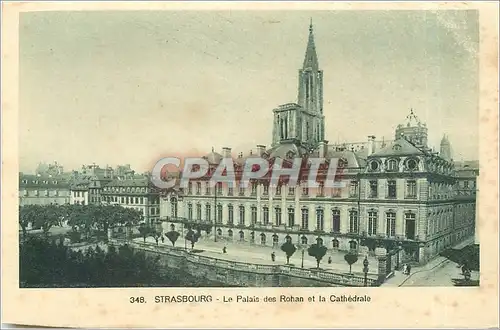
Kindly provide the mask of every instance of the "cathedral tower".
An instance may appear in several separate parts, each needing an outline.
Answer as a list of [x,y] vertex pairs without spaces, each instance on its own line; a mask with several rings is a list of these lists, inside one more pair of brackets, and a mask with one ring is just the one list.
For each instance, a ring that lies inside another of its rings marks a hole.
[[298,84],[298,104],[291,103],[280,106],[274,110],[273,145],[283,142],[294,142],[308,147],[316,147],[324,138],[323,91],[323,71],[319,69],[319,64],[315,46],[312,21],[309,27],[309,36],[302,68],[299,69]]
[[451,145],[446,135],[444,135],[441,141],[440,146],[440,156],[444,159],[448,161],[451,161],[452,157],[451,150]]

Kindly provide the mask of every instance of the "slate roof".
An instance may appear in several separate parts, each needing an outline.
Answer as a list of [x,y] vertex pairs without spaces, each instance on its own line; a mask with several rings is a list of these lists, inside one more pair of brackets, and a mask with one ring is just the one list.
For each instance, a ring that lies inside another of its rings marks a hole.
[[407,140],[403,138],[398,139],[390,143],[385,147],[380,150],[374,152],[372,155],[368,156],[369,158],[374,157],[398,156],[417,155],[423,155],[427,154],[427,152],[417,147]]
[[70,183],[66,178],[55,176],[42,176],[27,174],[19,173],[19,188],[25,188],[48,189],[69,189]]

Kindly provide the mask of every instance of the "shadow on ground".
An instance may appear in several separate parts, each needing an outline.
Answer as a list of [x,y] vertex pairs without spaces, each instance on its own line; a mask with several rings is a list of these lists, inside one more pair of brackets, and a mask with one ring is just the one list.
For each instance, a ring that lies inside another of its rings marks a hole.
[[479,271],[480,265],[480,253],[479,244],[472,244],[474,245],[469,245],[461,249],[448,249],[440,253],[440,255],[460,265],[466,264],[472,271]]
[[479,286],[479,280],[468,280],[468,281],[464,279],[453,278],[452,281],[453,285],[456,286]]

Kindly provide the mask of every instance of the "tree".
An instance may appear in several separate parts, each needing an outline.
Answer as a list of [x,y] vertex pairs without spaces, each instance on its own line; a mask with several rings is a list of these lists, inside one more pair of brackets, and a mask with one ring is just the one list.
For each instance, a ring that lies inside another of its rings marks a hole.
[[20,206],[19,209],[19,223],[21,227],[23,233],[23,237],[25,238],[27,233],[27,228],[31,222],[33,226],[36,220],[39,207],[40,206],[34,205],[26,205],[24,206]]
[[151,230],[151,235],[154,239],[156,243],[157,247],[159,244],[159,239],[160,239],[162,235],[161,232],[159,232],[155,230]]
[[200,234],[199,233],[194,231],[191,229],[190,228],[185,237],[186,240],[190,241],[192,249],[194,249],[194,246],[195,244],[198,240],[200,236]]
[[167,232],[165,235],[171,242],[174,247],[175,247],[175,243],[179,237],[180,235],[180,233],[174,230]]
[[285,252],[287,260],[287,264],[289,264],[289,260],[290,258],[296,251],[297,250],[294,244],[290,243],[292,242],[288,240],[281,246],[281,250],[284,252]]
[[316,259],[317,263],[317,267],[319,270],[319,266],[322,259],[326,254],[327,252],[327,248],[322,244],[321,244],[319,239],[317,239],[317,243],[311,245],[308,249],[308,254]]
[[348,264],[350,268],[349,272],[351,275],[352,271],[352,265],[357,262],[358,258],[358,256],[356,253],[348,252],[344,257],[345,260]]
[[70,233],[69,232],[69,236],[71,243],[77,243],[81,241],[81,235],[79,231],[78,231],[76,227],[73,227]]
[[148,227],[143,223],[142,222],[138,229],[143,238],[145,244],[146,240],[146,239],[150,231],[150,228]]

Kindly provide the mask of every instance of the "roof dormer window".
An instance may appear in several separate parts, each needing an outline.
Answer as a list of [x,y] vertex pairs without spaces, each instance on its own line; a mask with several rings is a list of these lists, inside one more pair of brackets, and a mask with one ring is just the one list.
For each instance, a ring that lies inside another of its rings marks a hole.
[[401,150],[401,146],[402,145],[396,144],[391,148],[395,151],[400,151]]

